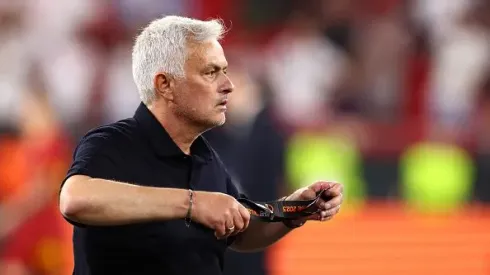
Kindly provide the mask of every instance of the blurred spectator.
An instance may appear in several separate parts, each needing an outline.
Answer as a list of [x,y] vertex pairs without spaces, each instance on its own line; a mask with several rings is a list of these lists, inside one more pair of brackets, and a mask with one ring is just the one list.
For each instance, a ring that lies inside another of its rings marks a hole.
[[362,96],[363,108],[370,117],[377,120],[395,122],[399,121],[402,115],[400,107],[406,87],[404,82],[410,43],[410,37],[407,28],[404,8],[400,1],[385,1],[375,0],[366,2],[362,9],[363,14],[356,31],[355,46],[361,73],[363,94]]
[[59,1],[42,0],[40,1],[30,1],[26,10],[26,23],[24,31],[27,36],[25,42],[29,47],[31,55],[41,66],[46,78],[46,83],[49,99],[58,116],[63,124],[73,127],[79,123],[88,107],[88,96],[91,80],[94,76],[94,54],[87,43],[82,40],[80,34],[83,25],[88,23],[96,15],[98,1],[88,0],[80,0],[67,2]]
[[0,42],[0,72],[0,89],[1,93],[0,104],[0,128],[14,128],[19,121],[19,102],[23,91],[25,87],[26,74],[29,62],[28,45],[24,43],[24,33],[21,31],[24,24],[24,12],[25,8],[21,1],[0,1]]
[[[433,46],[432,51],[433,57],[432,76],[429,88],[429,96],[428,100],[430,117],[434,127],[431,132],[432,135],[437,134],[440,139],[442,135],[446,138],[460,138],[461,133],[469,122],[476,105],[478,90],[490,65],[490,30],[485,21],[488,16],[488,4],[484,5],[480,4],[476,1],[465,1],[465,5],[459,6],[458,12],[454,12],[452,16],[445,17],[442,30],[438,33],[433,33]],[[484,16],[480,15],[482,11],[487,11]]]
[[172,14],[179,15],[192,15],[197,8],[198,1],[192,0],[167,0],[163,1],[159,0],[110,0],[110,1],[123,24],[125,28],[129,29],[133,33],[145,25],[154,18],[160,17],[160,16]]
[[29,89],[22,95],[21,107],[20,134],[19,138],[7,138],[0,140],[1,153],[0,158],[0,196],[0,240],[2,244],[0,256],[0,274],[11,274],[10,265],[14,266],[25,274],[66,274],[70,267],[70,257],[68,227],[59,214],[57,196],[60,183],[64,176],[70,154],[69,150],[70,145],[58,123],[54,112],[50,107],[47,96],[41,84],[39,70],[29,74]]
[[266,73],[272,89],[274,104],[283,119],[294,125],[313,124],[324,120],[329,116],[325,108],[329,103],[338,84],[339,78],[346,66],[346,57],[344,52],[323,36],[320,26],[317,13],[311,13],[319,8],[317,1],[308,1],[293,11],[284,29],[270,45],[266,62]]

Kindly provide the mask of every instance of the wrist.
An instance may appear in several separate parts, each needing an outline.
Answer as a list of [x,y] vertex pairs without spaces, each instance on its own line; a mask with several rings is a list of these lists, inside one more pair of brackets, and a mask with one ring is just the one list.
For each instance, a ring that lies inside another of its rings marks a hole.
[[[165,189],[167,190],[162,190],[162,194],[159,194],[159,192],[154,192],[154,194],[160,202],[159,211],[163,219],[169,219],[167,218],[176,219],[185,219],[189,210],[190,204],[190,198],[188,189]],[[168,209],[167,211],[162,211],[162,207]],[[195,205],[192,206],[192,212],[194,212]],[[193,195],[195,196],[195,190]],[[193,198],[194,202],[196,200]],[[168,215],[172,215],[169,217]],[[167,212],[167,214],[164,213]]]
[[185,218],[185,220],[186,226],[189,227],[192,220],[193,209],[194,203],[194,192],[192,189],[188,189],[188,201],[187,199],[188,205]]

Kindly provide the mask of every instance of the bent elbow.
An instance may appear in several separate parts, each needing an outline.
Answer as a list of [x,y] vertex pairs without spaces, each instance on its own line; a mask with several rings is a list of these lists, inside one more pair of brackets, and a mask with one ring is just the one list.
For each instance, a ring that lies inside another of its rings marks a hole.
[[76,221],[79,220],[79,216],[83,213],[84,209],[86,209],[87,204],[86,200],[83,195],[78,193],[76,185],[79,183],[72,179],[68,179],[65,183],[61,190],[60,195],[59,206],[59,210],[64,217],[68,219]]
[[80,213],[81,207],[82,209],[81,204],[73,195],[68,192],[62,190],[60,197],[59,209],[62,215],[67,218],[71,219],[76,217],[77,213]]

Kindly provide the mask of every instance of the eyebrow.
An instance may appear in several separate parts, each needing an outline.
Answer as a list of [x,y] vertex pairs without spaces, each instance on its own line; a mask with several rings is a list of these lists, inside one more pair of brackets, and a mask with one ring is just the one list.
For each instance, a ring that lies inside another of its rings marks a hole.
[[205,68],[206,70],[208,69],[212,69],[210,68],[220,70],[225,70],[229,67],[227,66],[229,65],[221,66],[215,63],[210,63],[212,64],[208,64]]

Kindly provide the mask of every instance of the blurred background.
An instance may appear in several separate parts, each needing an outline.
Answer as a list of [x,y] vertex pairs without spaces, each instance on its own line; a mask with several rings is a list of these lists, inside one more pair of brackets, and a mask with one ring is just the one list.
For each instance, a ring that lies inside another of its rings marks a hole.
[[132,116],[139,102],[131,71],[131,47],[135,36],[149,21],[166,14],[177,14],[205,19],[221,17],[230,30],[223,42],[236,90],[232,95],[227,124],[205,134],[221,155],[239,185],[254,201],[272,200],[319,179],[335,180],[345,184],[345,203],[339,216],[329,223],[308,223],[264,252],[247,254],[227,253],[226,274],[362,274],[366,275],[399,274],[490,274],[490,76],[490,0],[171,0],[0,0],[0,275],[45,275],[72,274],[71,228],[61,217],[57,209],[59,186],[70,164],[72,152],[80,137],[92,127]]

